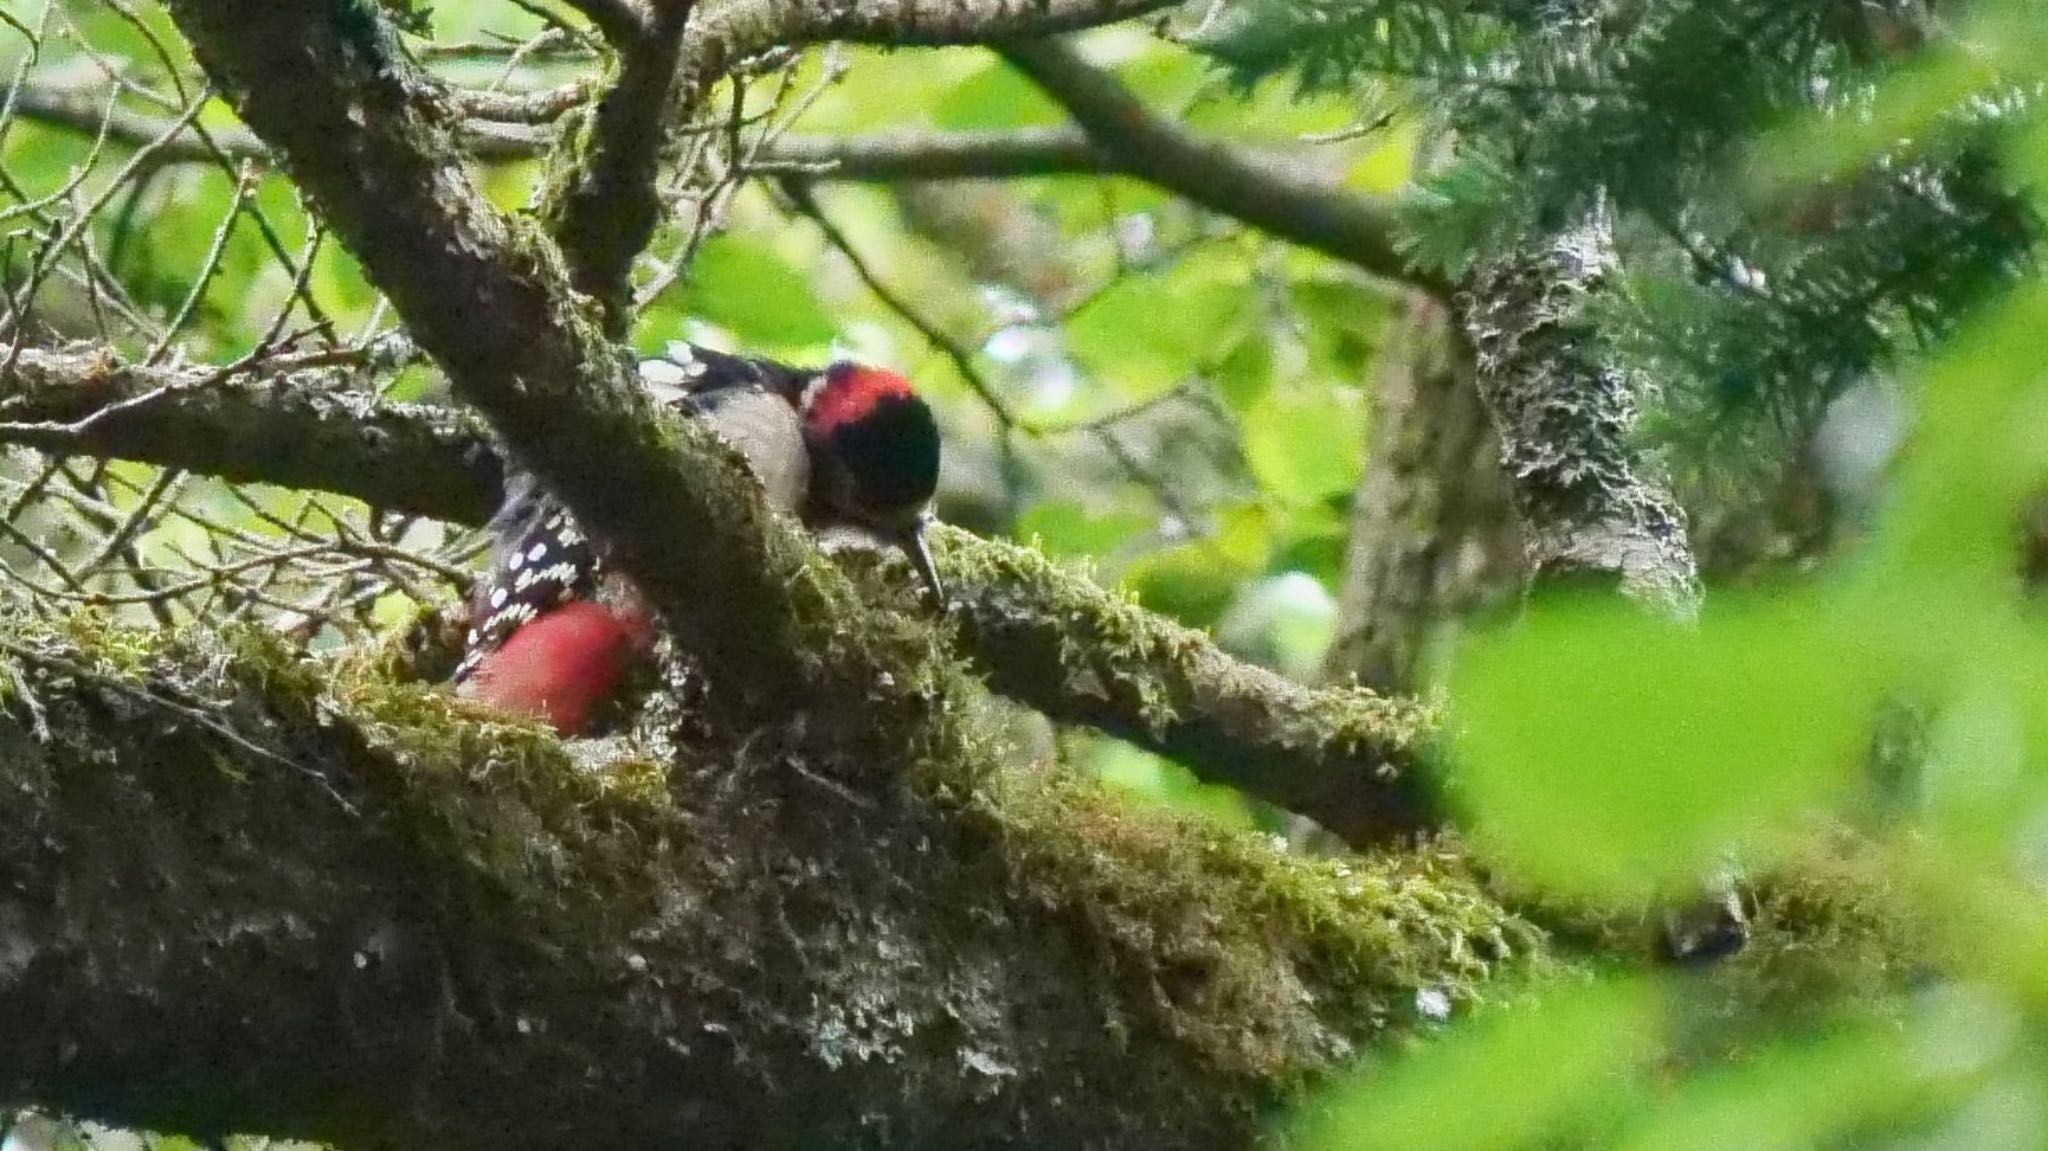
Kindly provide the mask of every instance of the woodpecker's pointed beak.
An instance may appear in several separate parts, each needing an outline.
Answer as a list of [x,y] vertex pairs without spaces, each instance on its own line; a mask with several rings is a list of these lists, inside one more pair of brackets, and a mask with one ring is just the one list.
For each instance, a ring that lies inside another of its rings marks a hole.
[[946,602],[943,585],[938,574],[926,537],[926,530],[932,518],[928,511],[919,515],[905,531],[902,545],[918,575],[942,608]]

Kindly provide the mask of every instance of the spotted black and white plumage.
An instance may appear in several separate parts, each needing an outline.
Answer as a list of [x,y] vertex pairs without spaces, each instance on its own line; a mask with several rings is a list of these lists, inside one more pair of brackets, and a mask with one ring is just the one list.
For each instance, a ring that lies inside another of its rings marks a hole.
[[[743,455],[764,488],[769,505],[794,514],[805,503],[810,483],[808,461],[796,413],[807,385],[819,375],[770,361],[733,355],[678,342],[640,364],[640,382],[657,402],[706,420]],[[566,508],[525,471],[516,469],[507,479],[505,500],[487,527],[493,541],[487,572],[475,588],[464,657],[454,673],[454,683],[463,684],[519,629],[564,604],[599,597],[603,578],[601,559]]]
[[459,684],[469,679],[484,658],[501,647],[515,631],[564,603],[592,598],[596,592],[600,566],[594,549],[565,507],[541,488],[535,476],[519,470],[508,477],[506,499],[487,527],[494,540],[486,573],[474,589],[471,608],[472,626],[466,638],[465,653],[452,678]]

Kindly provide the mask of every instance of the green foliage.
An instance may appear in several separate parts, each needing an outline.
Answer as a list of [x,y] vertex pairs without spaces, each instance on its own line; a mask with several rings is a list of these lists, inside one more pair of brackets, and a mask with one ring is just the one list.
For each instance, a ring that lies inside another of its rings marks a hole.
[[1368,1075],[1325,1108],[1310,1113],[1303,1144],[1338,1151],[1414,1148],[1418,1151],[1468,1151],[1525,1146],[1583,1146],[1620,1107],[1634,1081],[1647,1073],[1656,1055],[1660,1010],[1653,988],[1639,982],[1616,980],[1554,993],[1541,1003],[1494,1015],[1439,1042],[1396,1067]]
[[1451,689],[1460,720],[1458,788],[1478,840],[1511,861],[1513,874],[1564,892],[1618,896],[1683,893],[1730,846],[1744,847],[1748,858],[1768,858],[1773,848],[1795,841],[1811,811],[1854,788],[1859,753],[1881,694],[1897,673],[1868,620],[1840,618],[1820,596],[1794,593],[1751,604],[1726,596],[1713,601],[1697,628],[1665,624],[1614,602],[1540,604],[1516,628],[1475,647],[1460,661]]
[[[1546,597],[1515,624],[1469,639],[1452,674],[1452,791],[1475,851],[1537,898],[1626,918],[1687,898],[1704,876],[1735,860],[1754,883],[1759,919],[1750,950],[1712,972],[1650,981],[1622,972],[1468,1024],[1412,1058],[1371,1062],[1301,1118],[1307,1147],[1607,1147],[2032,1146],[2043,1140],[2040,1035],[2048,922],[2039,899],[2042,813],[2048,810],[2048,655],[2038,603],[2016,578],[2015,523],[2048,479],[2039,334],[2048,324],[2048,290],[2028,263],[2048,138],[2017,93],[2046,79],[2034,6],[1986,2],[1934,50],[1913,54],[1904,10],[1880,5],[1613,5],[1606,25],[1507,27],[1492,60],[1578,41],[1577,75],[1627,95],[1502,88],[1472,99],[1461,116],[1492,131],[1419,209],[1444,227],[1446,255],[1514,243],[1596,191],[1623,212],[1626,269],[1600,316],[1617,349],[1666,385],[1664,433],[1680,440],[1737,420],[1782,433],[1769,452],[1749,433],[1723,440],[1781,468],[1843,387],[1877,370],[1895,376],[1913,427],[1858,539],[1822,571],[1743,592],[1716,588],[1696,627],[1649,621],[1605,597]],[[1899,699],[1919,705],[1925,746],[1877,774],[1870,741]],[[1288,58],[1322,84],[1365,65],[1320,45]]]
[[[1968,307],[2020,273],[2038,230],[2037,215],[2000,159],[2028,104],[2002,67],[2038,56],[2039,29],[1993,12],[1941,50],[1950,67],[1935,70],[1909,52],[1933,27],[1913,0],[1637,0],[1598,4],[1509,5],[1445,0],[1417,5],[1264,0],[1212,40],[1208,49],[1244,80],[1286,71],[1310,88],[1362,91],[1364,109],[1380,107],[1385,86],[1405,80],[1427,119],[1462,142],[1457,159],[1421,175],[1401,244],[1413,263],[1459,276],[1475,262],[1539,240],[1601,202],[1619,211],[1624,266],[1602,329],[1624,361],[1661,385],[1660,437],[1677,448],[1688,479],[1752,468],[1764,481],[1843,390],[1943,337]],[[1732,179],[1756,134],[1806,115],[1813,125],[1796,152],[1802,169],[1841,177],[1795,197],[1758,200]],[[1869,159],[1912,139],[1915,152]]]

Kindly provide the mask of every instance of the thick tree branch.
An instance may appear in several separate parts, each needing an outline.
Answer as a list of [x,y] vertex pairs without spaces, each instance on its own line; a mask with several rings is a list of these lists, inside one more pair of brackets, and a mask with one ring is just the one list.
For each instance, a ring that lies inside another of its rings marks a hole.
[[1284,239],[1332,254],[1374,274],[1408,283],[1447,298],[1449,285],[1412,271],[1393,245],[1390,213],[1362,197],[1339,192],[1302,176],[1294,166],[1265,162],[1221,144],[1200,139],[1155,116],[1110,74],[1088,64],[1071,47],[1054,40],[1020,40],[1001,43],[1001,54],[1066,109],[1092,140],[1130,171],[1217,212],[1243,220]]
[[[939,529],[938,555],[971,656],[995,689],[1064,722],[1093,726],[1185,763],[1200,776],[1305,815],[1360,844],[1417,827],[1433,815],[1432,795],[1422,776],[1434,720],[1415,703],[1341,690],[1312,691],[1222,653],[1209,642],[1059,569],[1027,549]],[[117,367],[94,355],[27,350],[22,353],[15,385],[0,384],[0,442],[118,456],[225,476],[333,491],[392,509],[466,523],[481,522],[499,497],[500,464],[477,422],[440,409],[379,404],[320,391],[321,378],[263,376],[212,382],[212,371]]]
[[409,511],[458,522],[479,523],[489,516],[501,491],[502,464],[481,420],[451,408],[385,403],[346,386],[340,375],[316,368],[286,369],[272,362],[239,370],[202,367],[144,367],[122,363],[99,349],[83,346],[63,351],[22,349],[9,376],[0,377],[0,443],[106,458],[125,458],[241,482],[340,492],[380,508]]
[[[588,19],[614,48],[623,52],[633,49],[647,36],[651,25],[636,0],[566,0],[569,4]],[[653,14],[656,20],[665,19],[678,8],[687,10],[687,5],[663,4],[660,11]]]
[[1091,726],[1186,764],[1204,781],[1232,787],[1304,816],[1354,844],[1372,843],[1434,825],[1438,817],[1435,793],[1422,772],[1425,745],[1436,731],[1437,716],[1414,700],[1385,698],[1360,689],[1313,690],[1224,653],[1209,639],[1061,571],[1037,552],[947,529],[935,532],[947,581],[963,589],[954,609],[969,638],[969,649],[995,689],[1060,721]]
[[[135,148],[156,141],[172,126],[169,120],[117,107],[110,112],[104,107],[105,93],[85,89],[24,85],[16,95],[15,114],[25,120],[96,136],[104,118],[108,140]],[[255,135],[239,127],[216,127],[206,130],[220,151],[208,147],[190,126],[171,136],[153,152],[156,162],[217,164],[222,154],[233,160],[270,161],[270,151]],[[512,160],[533,158],[546,152],[548,138],[525,128],[480,119],[467,121],[457,127],[466,153],[483,160]]]
[[1617,369],[1587,314],[1588,301],[1614,263],[1609,220],[1602,210],[1533,250],[1498,259],[1475,270],[1457,294],[1458,316],[1476,352],[1477,381],[1498,433],[1533,576],[1542,580],[1591,576],[1616,580],[1622,592],[1666,615],[1688,619],[1697,611],[1698,581],[1682,509],[1640,458],[1634,439],[1639,384]]
[[363,1147],[493,1148],[625,1147],[1250,1148],[1285,1093],[1416,1024],[1418,992],[1463,1006],[1496,971],[1544,971],[1543,940],[1432,854],[1323,867],[1273,852],[1262,840],[1144,813],[1057,775],[963,780],[850,798],[778,748],[715,763],[573,765],[547,737],[474,723],[434,696],[343,667],[315,667],[253,638],[224,654],[199,634],[166,651],[88,628],[76,639],[0,632],[0,898],[0,1105],[29,1102],[118,1123],[189,1132],[249,1131]]
[[794,698],[819,705],[807,715],[813,739],[840,747],[848,765],[896,766],[942,750],[958,731],[942,717],[931,633],[868,613],[844,577],[812,561],[813,551],[789,526],[767,513],[735,455],[699,423],[663,424],[635,385],[630,359],[588,315],[549,241],[492,208],[468,179],[437,89],[400,53],[394,34],[372,7],[349,7],[361,19],[341,20],[326,5],[247,0],[173,0],[171,13],[216,81],[393,303],[416,343],[440,364],[461,396],[478,406],[519,456],[612,548],[614,557],[719,673],[718,703],[743,722],[783,721]]
[[1353,504],[1336,633],[1323,667],[1328,682],[1356,681],[1385,694],[1427,692],[1432,649],[1444,625],[1467,615],[1521,584],[1521,549],[1495,435],[1475,384],[1471,364],[1442,304],[1418,297],[1394,320],[1376,358],[1366,464]]
[[691,0],[657,0],[643,20],[624,0],[584,0],[583,9],[605,32],[617,53],[616,80],[567,130],[567,145],[541,201],[540,213],[561,246],[574,288],[599,302],[609,334],[622,338],[631,319],[631,263],[652,236],[662,206],[656,188],[661,148],[668,137],[683,28],[692,8]]

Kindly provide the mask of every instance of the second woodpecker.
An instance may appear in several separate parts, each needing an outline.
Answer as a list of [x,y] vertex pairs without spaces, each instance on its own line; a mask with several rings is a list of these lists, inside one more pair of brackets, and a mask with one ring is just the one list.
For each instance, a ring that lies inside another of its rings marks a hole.
[[[657,400],[704,419],[743,455],[773,508],[798,515],[812,528],[852,527],[903,549],[935,599],[944,595],[924,537],[939,471],[940,443],[933,413],[902,376],[888,370],[842,362],[814,371],[676,342],[639,366],[642,382]],[[476,587],[466,652],[453,677],[463,695],[508,710],[539,716],[564,735],[581,731],[653,640],[653,614],[625,577],[609,571],[564,507],[525,473],[508,478],[506,501],[489,526],[494,540],[489,568]]]

